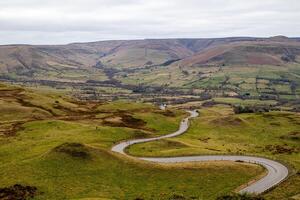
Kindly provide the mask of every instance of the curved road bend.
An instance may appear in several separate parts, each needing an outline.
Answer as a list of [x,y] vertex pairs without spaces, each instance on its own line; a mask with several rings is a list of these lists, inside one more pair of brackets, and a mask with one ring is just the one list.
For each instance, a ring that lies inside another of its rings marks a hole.
[[[159,163],[168,163],[191,162],[218,161],[241,161],[251,163],[259,164],[266,168],[268,172],[266,176],[255,182],[251,184],[239,191],[241,193],[252,193],[259,194],[264,192],[278,184],[285,179],[288,175],[288,170],[285,166],[278,162],[268,159],[259,157],[245,156],[238,155],[234,156],[226,155],[206,155],[202,156],[193,156],[171,157],[153,157],[149,158],[143,157],[134,157],[141,160],[154,162]],[[139,143],[143,143],[177,136],[182,134],[188,130],[189,126],[189,119],[192,118],[197,117],[198,115],[197,111],[188,111],[190,114],[190,116],[182,120],[180,124],[179,128],[176,132],[166,135],[153,138],[137,139],[130,140],[122,142],[112,147],[112,151],[128,156],[124,151],[124,149],[131,145]]]

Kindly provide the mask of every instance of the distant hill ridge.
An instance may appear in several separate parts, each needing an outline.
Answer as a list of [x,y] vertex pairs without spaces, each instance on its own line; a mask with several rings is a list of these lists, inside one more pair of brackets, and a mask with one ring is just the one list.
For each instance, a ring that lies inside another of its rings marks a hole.
[[226,38],[188,39],[156,39],[134,40],[125,40],[105,41],[81,43],[73,43],[65,45],[4,45],[0,46],[0,75],[4,76],[9,74],[11,78],[26,77],[30,78],[34,77],[38,79],[40,74],[46,74],[52,72],[57,74],[62,73],[66,70],[88,70],[108,68],[127,69],[156,66],[159,65],[179,65],[183,67],[190,66],[213,65],[274,65],[283,66],[289,63],[298,63],[300,59],[300,38],[288,38],[284,36],[277,36],[269,38],[235,37]]

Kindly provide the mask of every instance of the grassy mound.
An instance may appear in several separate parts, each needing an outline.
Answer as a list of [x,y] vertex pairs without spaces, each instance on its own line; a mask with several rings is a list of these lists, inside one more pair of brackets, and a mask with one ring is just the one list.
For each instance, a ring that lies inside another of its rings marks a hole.
[[87,159],[91,158],[91,155],[88,148],[82,144],[80,143],[65,143],[63,144],[58,146],[54,148],[54,151],[57,152],[64,153],[72,157],[78,158]]

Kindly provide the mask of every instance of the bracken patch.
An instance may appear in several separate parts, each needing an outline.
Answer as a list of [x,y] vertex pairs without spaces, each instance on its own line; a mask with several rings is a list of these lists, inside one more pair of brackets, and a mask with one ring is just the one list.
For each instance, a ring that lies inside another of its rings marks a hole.
[[266,147],[265,145],[265,150],[273,153],[274,154],[286,154],[299,153],[300,151],[300,149],[299,148],[286,146],[280,145],[267,145]]
[[146,122],[141,119],[136,118],[128,114],[122,113],[118,113],[112,116],[107,117],[103,119],[103,124],[108,126],[121,127],[125,127],[141,129],[142,128],[146,125]]
[[226,195],[218,197],[216,200],[264,200],[266,199],[260,196],[257,196],[245,194],[233,194],[231,195]]
[[226,125],[237,126],[245,124],[243,123],[245,122],[241,119],[237,117],[229,116],[228,117],[220,118],[213,120],[210,122],[211,124],[221,126]]
[[63,144],[58,146],[54,148],[54,151],[57,152],[64,153],[71,156],[72,157],[80,158],[85,159],[89,159],[91,156],[89,151],[87,147],[80,143],[65,143]]
[[286,135],[280,137],[281,139],[285,139],[292,140],[300,141],[300,132],[298,131],[294,131],[290,132]]
[[25,200],[33,198],[35,196],[37,192],[37,188],[33,186],[25,186],[18,184],[16,184],[10,187],[0,188],[0,199],[3,200]]

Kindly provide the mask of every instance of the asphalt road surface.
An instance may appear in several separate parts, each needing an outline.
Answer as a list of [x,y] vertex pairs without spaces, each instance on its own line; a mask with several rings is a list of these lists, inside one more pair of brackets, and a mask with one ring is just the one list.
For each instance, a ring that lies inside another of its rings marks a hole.
[[[285,179],[288,175],[288,169],[282,164],[278,162],[269,159],[258,157],[247,156],[235,155],[202,155],[200,156],[193,156],[171,157],[153,157],[149,158],[143,157],[134,157],[137,159],[153,162],[160,163],[170,163],[193,162],[218,161],[235,161],[251,163],[259,164],[260,165],[267,169],[268,172],[267,175],[257,181],[247,186],[238,192],[243,193],[253,193],[258,194],[262,193],[275,186]],[[180,124],[179,128],[176,132],[166,135],[153,138],[137,139],[130,140],[122,142],[112,147],[112,151],[128,156],[124,151],[124,149],[131,145],[139,143],[143,143],[177,136],[183,134],[189,127],[189,119],[199,116],[197,111],[188,111],[190,114],[190,116],[182,120]]]

